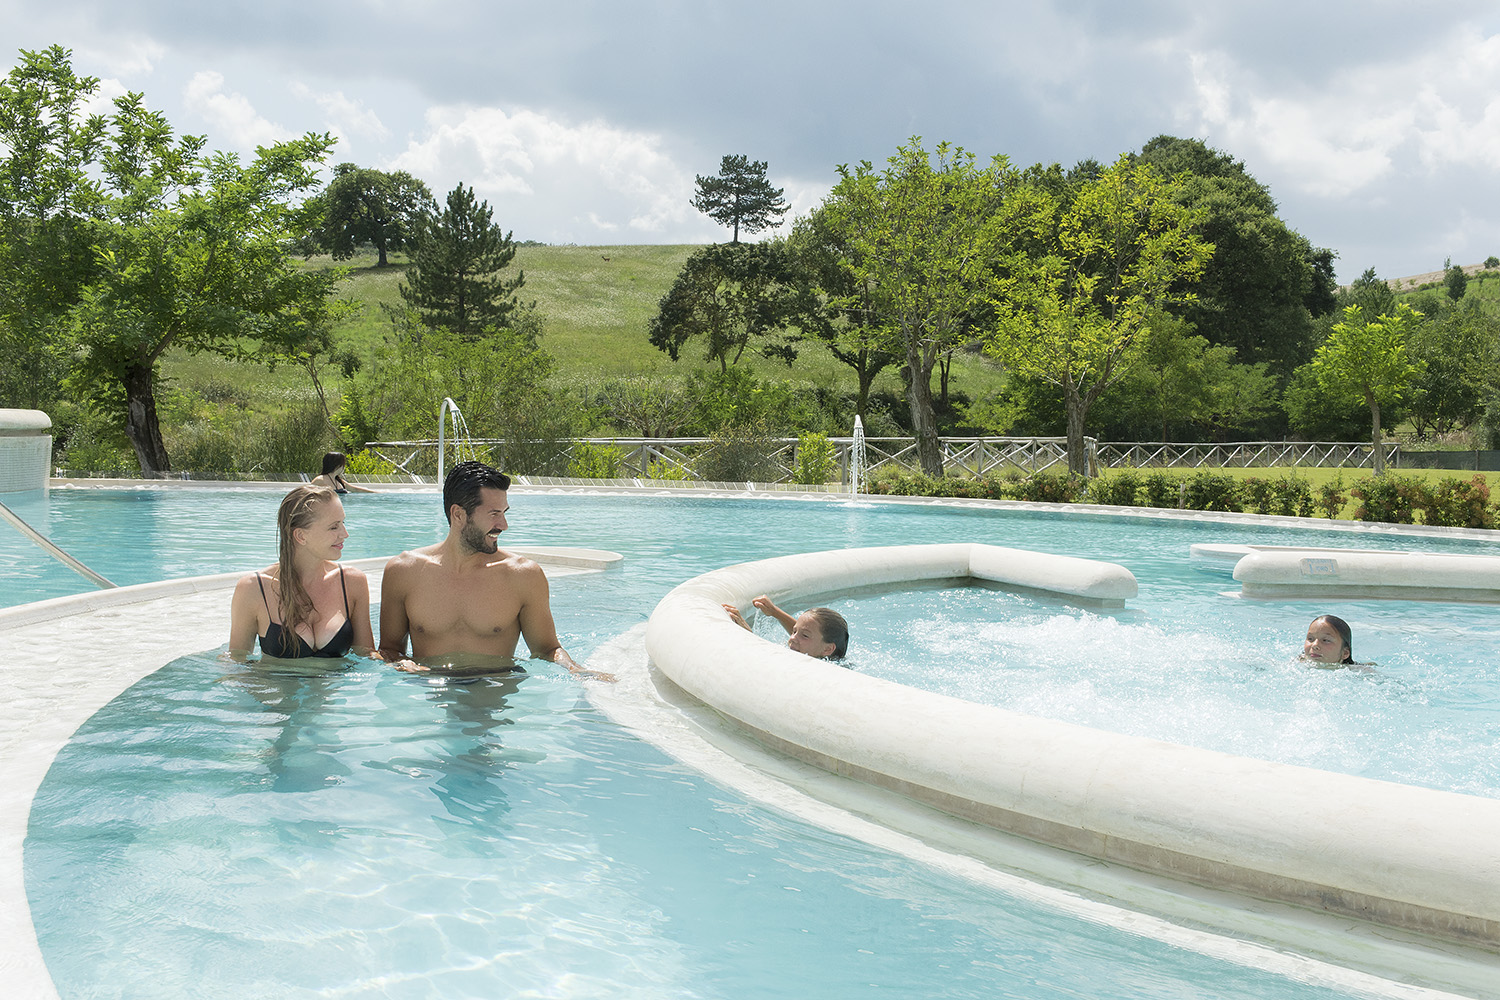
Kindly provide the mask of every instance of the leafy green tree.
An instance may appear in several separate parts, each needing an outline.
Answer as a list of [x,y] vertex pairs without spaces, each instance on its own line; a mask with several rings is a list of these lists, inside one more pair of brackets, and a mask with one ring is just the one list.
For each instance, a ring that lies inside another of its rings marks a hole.
[[1444,434],[1470,425],[1481,416],[1486,389],[1500,381],[1500,318],[1485,309],[1480,299],[1469,297],[1440,312],[1416,306],[1426,317],[1412,332],[1407,347],[1419,370],[1409,395],[1410,417],[1419,435]]
[[867,278],[858,278],[859,266],[855,249],[827,224],[825,212],[821,207],[797,222],[787,245],[816,291],[802,300],[801,324],[805,332],[821,341],[837,361],[853,370],[857,381],[855,413],[868,420],[870,393],[875,380],[882,371],[900,364],[904,355],[896,350],[888,329],[881,325],[875,285]]
[[424,182],[403,171],[387,172],[343,162],[335,167],[332,178],[322,194],[322,222],[312,235],[306,252],[327,251],[336,260],[350,259],[358,245],[371,245],[378,251],[378,267],[388,266],[388,252],[414,248],[423,219],[436,214],[436,203]]
[[1181,178],[1174,197],[1198,216],[1196,233],[1215,248],[1213,257],[1193,286],[1194,296],[1173,308],[1211,343],[1232,346],[1242,362],[1267,362],[1282,378],[1310,355],[1314,344],[1311,320],[1334,311],[1333,251],[1315,247],[1276,216],[1277,206],[1268,189],[1250,175],[1241,162],[1196,140],[1162,135],[1147,142],[1137,158],[1156,167],[1164,176]]
[[71,313],[81,352],[70,383],[80,395],[119,415],[146,476],[171,469],[156,410],[160,359],[169,348],[241,359],[292,351],[309,340],[324,336],[331,321],[330,297],[339,272],[298,268],[285,252],[315,223],[304,197],[317,186],[317,167],[335,140],[316,134],[262,148],[247,166],[232,154],[202,155],[202,137],[176,137],[163,115],[147,110],[139,93],[117,98],[100,167],[108,196],[93,240],[97,269]]
[[766,177],[768,163],[764,161],[751,161],[745,155],[724,155],[719,174],[711,177],[696,175],[696,192],[690,204],[720,224],[733,227],[732,243],[737,243],[740,230],[750,234],[762,231],[778,224],[789,208],[783,197],[784,189],[772,187]]
[[425,217],[407,273],[407,281],[398,286],[399,294],[429,328],[444,328],[463,336],[475,337],[484,331],[501,329],[511,324],[519,308],[517,293],[524,284],[524,271],[507,280],[501,273],[515,257],[516,249],[510,234],[492,221],[492,210],[487,201],[476,200],[473,189],[461,183],[448,193],[442,213]]
[[1339,293],[1337,300],[1340,313],[1350,305],[1359,305],[1366,316],[1377,316],[1392,313],[1396,305],[1396,295],[1385,280],[1379,278],[1373,267],[1365,270],[1358,279],[1352,282],[1347,290]]
[[1449,298],[1455,301],[1462,299],[1466,291],[1468,279],[1466,274],[1461,266],[1453,265],[1450,257],[1445,261],[1444,270],[1444,287]]
[[1371,413],[1374,474],[1378,476],[1384,473],[1381,421],[1381,404],[1398,401],[1409,389],[1419,371],[1409,356],[1408,339],[1422,316],[1405,303],[1399,303],[1394,312],[1369,319],[1359,305],[1345,308],[1343,320],[1333,326],[1328,340],[1318,348],[1311,365],[1319,384],[1329,393],[1362,398]]
[[794,314],[799,291],[784,244],[775,241],[756,244],[713,244],[697,250],[688,259],[647,327],[650,343],[677,361],[683,348],[692,341],[702,342],[705,360],[718,360],[721,373],[737,362],[753,341],[764,356],[789,362],[795,358],[795,349],[784,328]]
[[71,334],[67,314],[95,269],[92,234],[102,207],[103,193],[92,171],[104,140],[106,122],[102,116],[84,114],[85,103],[97,91],[99,80],[74,73],[70,51],[55,46],[39,52],[22,51],[20,61],[0,84],[0,406],[53,409],[71,361]]
[[1322,387],[1310,362],[1295,370],[1283,391],[1281,403],[1292,432],[1304,441],[1349,441],[1368,436],[1370,431],[1370,412],[1360,399],[1340,394],[1331,394]]
[[1070,473],[1088,474],[1083,438],[1088,411],[1100,395],[1122,378],[1137,357],[1136,342],[1162,308],[1188,298],[1183,288],[1201,274],[1214,249],[1195,234],[1196,215],[1182,204],[1176,182],[1163,178],[1153,167],[1123,157],[1094,180],[1084,183],[1065,208],[1046,195],[1035,200],[1034,229],[1044,235],[1041,253],[1014,256],[994,285],[994,300],[999,322],[986,347],[1011,369],[1059,388],[1067,411],[1067,438]]
[[829,229],[847,248],[846,277],[852,288],[867,291],[885,343],[903,357],[908,399],[919,460],[926,475],[941,476],[943,469],[931,385],[933,370],[944,353],[975,338],[971,318],[984,308],[993,255],[1007,243],[1015,216],[1007,210],[1006,188],[1017,176],[1003,156],[980,168],[964,149],[941,142],[930,156],[915,136],[878,173],[867,160],[853,169],[839,167],[840,179],[823,207]]

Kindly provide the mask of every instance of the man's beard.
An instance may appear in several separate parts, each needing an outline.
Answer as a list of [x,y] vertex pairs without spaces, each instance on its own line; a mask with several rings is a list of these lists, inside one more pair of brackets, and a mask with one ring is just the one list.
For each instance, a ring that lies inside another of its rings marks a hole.
[[469,521],[461,531],[460,540],[466,550],[471,552],[491,554],[498,551],[497,539],[492,538],[485,532],[479,529],[477,525]]

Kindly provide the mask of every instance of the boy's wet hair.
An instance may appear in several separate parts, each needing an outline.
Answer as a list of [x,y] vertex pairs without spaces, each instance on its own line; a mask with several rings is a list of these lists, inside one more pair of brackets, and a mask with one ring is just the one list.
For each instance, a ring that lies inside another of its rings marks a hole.
[[445,515],[451,523],[451,508],[457,504],[470,516],[481,501],[481,489],[490,488],[504,491],[509,489],[511,479],[499,470],[479,461],[466,461],[455,466],[445,477],[443,488],[443,499]]
[[847,621],[841,614],[827,607],[814,607],[806,612],[818,626],[822,641],[834,645],[834,651],[826,658],[834,660],[842,659],[847,651],[849,633]]

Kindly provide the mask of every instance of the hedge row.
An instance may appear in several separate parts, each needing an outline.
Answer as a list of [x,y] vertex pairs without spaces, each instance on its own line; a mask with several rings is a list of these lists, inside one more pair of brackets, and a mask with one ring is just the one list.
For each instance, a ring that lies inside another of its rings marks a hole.
[[936,478],[911,473],[870,483],[872,494],[1018,500],[1055,503],[1079,503],[1336,518],[1352,497],[1356,504],[1353,516],[1356,520],[1492,529],[1500,518],[1482,474],[1467,481],[1451,477],[1433,482],[1390,474],[1358,481],[1346,490],[1341,480],[1315,487],[1291,473],[1274,478],[1239,478],[1203,470],[1186,477],[1158,471],[1145,472],[1127,468],[1093,480],[1062,474],[1039,473],[1026,478],[1014,470],[1000,477]]

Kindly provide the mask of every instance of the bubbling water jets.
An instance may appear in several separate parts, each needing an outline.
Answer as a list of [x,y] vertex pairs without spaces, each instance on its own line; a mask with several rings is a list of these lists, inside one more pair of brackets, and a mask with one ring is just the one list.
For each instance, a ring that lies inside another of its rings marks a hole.
[[851,444],[848,463],[849,471],[850,497],[855,500],[863,492],[864,482],[867,474],[865,455],[865,435],[860,416],[856,415],[853,427]]

